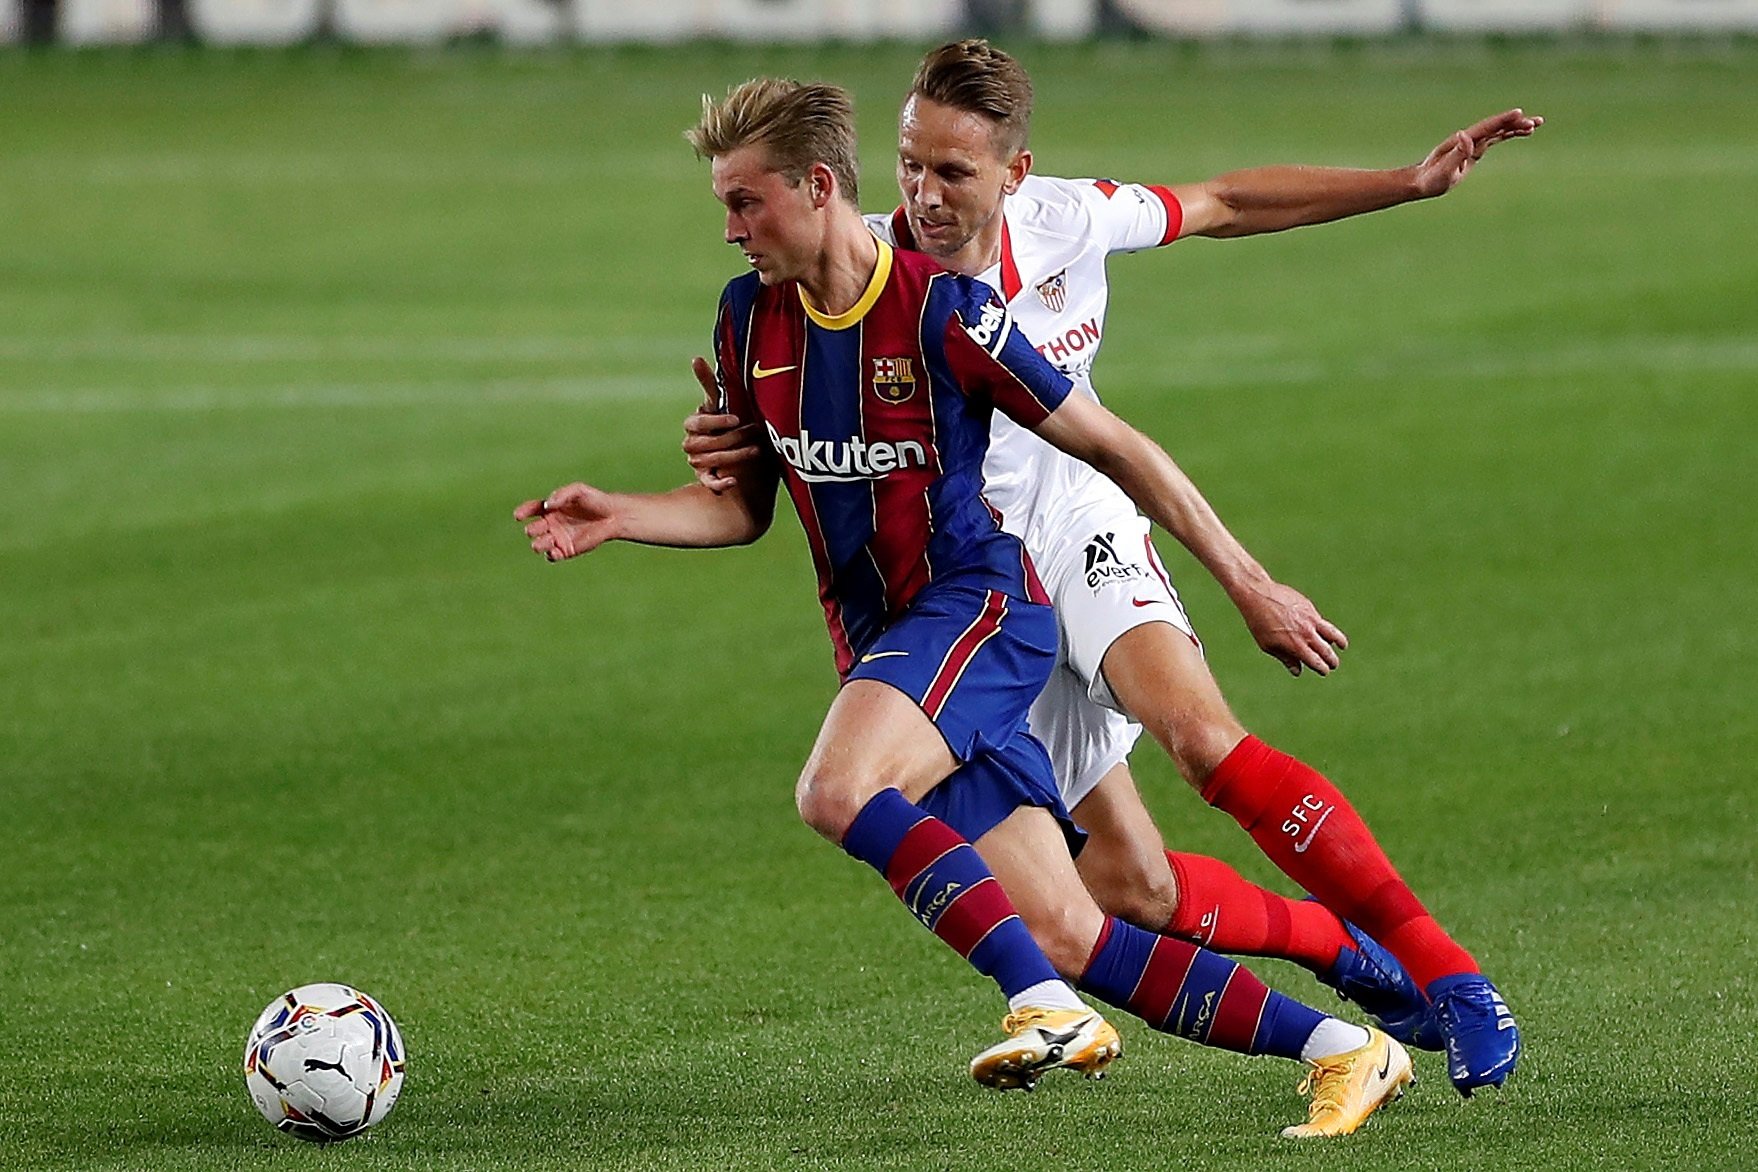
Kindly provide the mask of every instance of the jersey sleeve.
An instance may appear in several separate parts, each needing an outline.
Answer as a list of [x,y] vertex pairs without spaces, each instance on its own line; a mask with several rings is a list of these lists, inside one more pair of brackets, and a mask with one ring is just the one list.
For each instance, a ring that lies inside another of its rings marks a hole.
[[1099,236],[1111,252],[1135,251],[1167,245],[1177,239],[1183,220],[1182,206],[1168,186],[1125,183],[1107,179],[1081,179],[1072,181],[1094,222]]
[[746,299],[739,297],[739,282],[728,283],[723,291],[716,317],[713,337],[719,412],[737,415],[743,424],[757,420],[757,413],[744,372],[743,356],[747,348],[750,306],[741,303]]
[[1073,384],[1041,355],[1016,326],[1003,298],[983,282],[958,276],[958,296],[945,325],[944,352],[957,384],[966,396],[985,399],[1020,425],[1035,429],[1067,398]]

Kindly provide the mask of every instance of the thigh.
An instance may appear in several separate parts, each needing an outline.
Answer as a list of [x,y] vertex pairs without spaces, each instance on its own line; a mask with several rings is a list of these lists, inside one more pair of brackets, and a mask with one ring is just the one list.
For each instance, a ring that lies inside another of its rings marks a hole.
[[1101,674],[1120,705],[1139,721],[1166,750],[1187,780],[1199,784],[1245,736],[1245,730],[1232,714],[1201,654],[1189,641],[1166,625],[1152,624],[1129,631],[1114,642],[1102,661]]
[[914,802],[953,772],[959,764],[938,731],[914,700],[894,687],[876,680],[852,680],[842,688],[828,711],[802,774],[802,786],[834,791],[856,807],[885,788],[897,788]]

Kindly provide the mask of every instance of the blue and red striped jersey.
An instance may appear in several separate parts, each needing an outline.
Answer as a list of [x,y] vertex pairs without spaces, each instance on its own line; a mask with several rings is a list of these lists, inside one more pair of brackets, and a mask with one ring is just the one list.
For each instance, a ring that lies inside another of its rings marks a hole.
[[899,251],[879,240],[879,262],[867,289],[850,311],[832,316],[815,308],[795,282],[765,287],[754,272],[729,282],[721,299],[714,341],[723,410],[760,424],[808,539],[839,672],[846,674],[860,654],[931,581],[998,590],[1017,598],[1045,601],[1028,556],[983,497],[982,471],[993,409],[1033,428],[1059,406],[1072,385],[1017,332],[1003,300],[983,282],[945,271],[925,255]]

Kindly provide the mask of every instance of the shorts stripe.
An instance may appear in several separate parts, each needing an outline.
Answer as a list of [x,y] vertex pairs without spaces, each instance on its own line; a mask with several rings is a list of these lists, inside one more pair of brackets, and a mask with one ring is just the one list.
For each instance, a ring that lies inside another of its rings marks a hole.
[[1008,611],[1006,596],[997,591],[986,591],[985,608],[951,646],[921,702],[923,710],[930,719],[936,719],[948,698],[981,646],[998,632]]

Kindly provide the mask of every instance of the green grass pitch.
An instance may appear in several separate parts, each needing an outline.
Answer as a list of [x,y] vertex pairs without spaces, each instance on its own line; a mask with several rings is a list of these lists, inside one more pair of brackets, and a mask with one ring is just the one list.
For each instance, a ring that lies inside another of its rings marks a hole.
[[[1033,1097],[984,1093],[962,1067],[994,1035],[1000,1000],[898,909],[881,883],[798,824],[791,784],[835,684],[795,521],[750,549],[701,555],[618,547],[562,568],[533,559],[508,515],[516,502],[572,478],[658,490],[686,477],[676,443],[721,282],[741,269],[682,131],[702,93],[764,71],[833,78],[858,93],[869,208],[890,207],[892,110],[920,48],[765,51],[0,54],[0,1165],[10,1168],[1691,1168],[1749,1167],[1758,1117],[1753,653],[1758,647],[1758,220],[1758,48],[1397,43],[1386,47],[1034,48],[1039,169],[1178,182],[1268,161],[1400,165],[1466,122],[1516,103],[1550,117],[1538,139],[1502,147],[1451,197],[1323,229],[1119,259],[1100,386],[1114,406],[1168,444],[1271,570],[1308,592],[1354,639],[1339,676],[1292,681],[1263,656],[1188,556],[1173,561],[1222,683],[1253,730],[1325,768],[1357,801],[1415,887],[1502,984],[1527,1031],[1527,1059],[1507,1092],[1462,1104],[1428,1055],[1414,1093],[1349,1142],[1296,1149],[1274,1138],[1299,1112],[1293,1065],[1206,1052],[1124,1021],[1130,1052],[1103,1085],[1053,1078]],[[272,1134],[241,1092],[243,1033],[271,995],[314,979],[356,982],[398,1015],[412,1055],[403,1104],[380,1133],[334,1150]],[[1278,882],[1244,836],[1144,748],[1138,773],[1169,839]],[[1335,1005],[1297,969],[1262,963],[1279,987]]]

